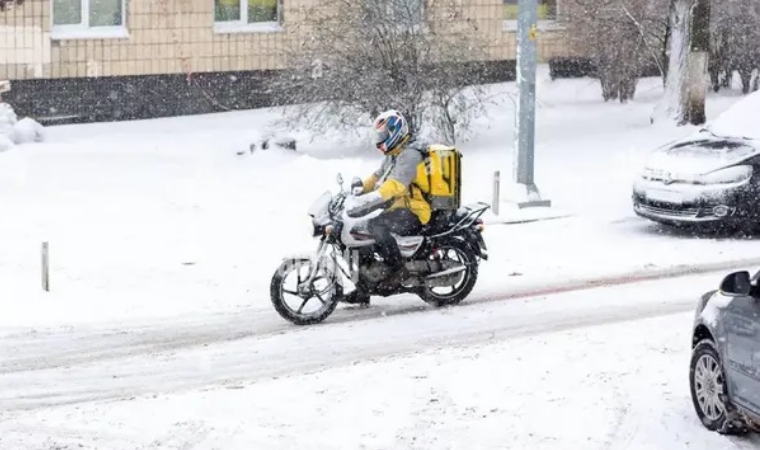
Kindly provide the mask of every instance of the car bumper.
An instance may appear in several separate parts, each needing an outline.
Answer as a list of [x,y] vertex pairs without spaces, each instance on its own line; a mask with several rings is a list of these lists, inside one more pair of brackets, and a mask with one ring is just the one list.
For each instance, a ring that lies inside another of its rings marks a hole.
[[639,216],[660,222],[676,224],[692,224],[743,221],[756,215],[755,204],[755,190],[750,180],[732,184],[701,186],[697,185],[677,184],[667,186],[659,182],[640,180],[635,183],[632,196],[634,212]]

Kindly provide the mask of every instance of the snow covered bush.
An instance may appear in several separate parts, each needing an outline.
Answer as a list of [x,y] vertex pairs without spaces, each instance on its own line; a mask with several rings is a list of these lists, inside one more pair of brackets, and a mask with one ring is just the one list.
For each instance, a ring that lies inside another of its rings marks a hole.
[[294,25],[292,44],[284,50],[286,72],[269,82],[268,90],[280,104],[293,105],[285,108],[288,127],[301,126],[321,132],[327,127],[357,129],[368,124],[368,119],[386,109],[400,109],[407,117],[413,130],[420,130],[425,125],[435,128],[439,135],[452,143],[466,135],[468,119],[485,114],[486,89],[476,87],[483,69],[462,62],[484,60],[487,42],[482,42],[475,18],[468,16],[462,3],[456,0],[397,0],[391,3],[372,0],[323,0],[318,6],[303,11],[303,20]]
[[0,134],[0,152],[3,152],[8,150],[12,148],[14,145],[10,138],[2,134]]
[[16,113],[10,105],[6,103],[0,103],[0,151],[9,149],[15,144],[20,144],[28,142],[41,142],[44,138],[43,126],[29,117],[18,120]]
[[10,105],[6,103],[0,103],[0,135],[4,136],[12,141],[14,138],[15,133],[14,129],[16,124],[18,121],[16,113]]
[[28,142],[41,142],[44,138],[43,126],[31,118],[26,117],[17,122],[14,128],[14,136],[13,140],[16,144],[20,144]]
[[625,102],[633,98],[639,77],[645,64],[655,63],[664,75],[668,0],[628,0],[624,2],[617,0],[563,0],[563,21],[566,27],[568,39],[573,48],[581,54],[590,55],[597,69],[597,75],[601,82],[604,101],[617,99],[621,102]]

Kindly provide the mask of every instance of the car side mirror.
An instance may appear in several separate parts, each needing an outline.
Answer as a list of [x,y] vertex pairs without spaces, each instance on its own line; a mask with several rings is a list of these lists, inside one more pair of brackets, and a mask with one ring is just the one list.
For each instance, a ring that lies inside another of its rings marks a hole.
[[745,271],[741,271],[730,274],[724,278],[720,286],[721,293],[731,296],[747,296],[751,294],[752,290],[752,286],[749,272]]

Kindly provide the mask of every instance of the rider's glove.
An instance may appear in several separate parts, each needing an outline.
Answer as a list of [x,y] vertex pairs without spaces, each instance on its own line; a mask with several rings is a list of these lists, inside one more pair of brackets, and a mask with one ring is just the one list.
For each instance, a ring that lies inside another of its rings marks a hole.
[[350,197],[350,202],[347,198],[345,205],[347,215],[353,218],[362,216],[368,214],[376,209],[384,207],[386,203],[378,192],[375,191],[361,196]]
[[364,187],[363,183],[361,179],[357,177],[354,177],[352,181],[351,188],[352,195],[357,196],[362,195],[364,192]]

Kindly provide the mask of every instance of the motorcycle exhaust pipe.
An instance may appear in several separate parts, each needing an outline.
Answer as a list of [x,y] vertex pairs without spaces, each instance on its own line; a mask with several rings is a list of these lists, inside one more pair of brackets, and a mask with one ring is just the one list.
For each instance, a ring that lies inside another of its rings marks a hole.
[[426,280],[434,280],[438,278],[449,276],[462,272],[466,270],[466,266],[462,265],[454,267],[442,271],[431,274],[426,277]]

